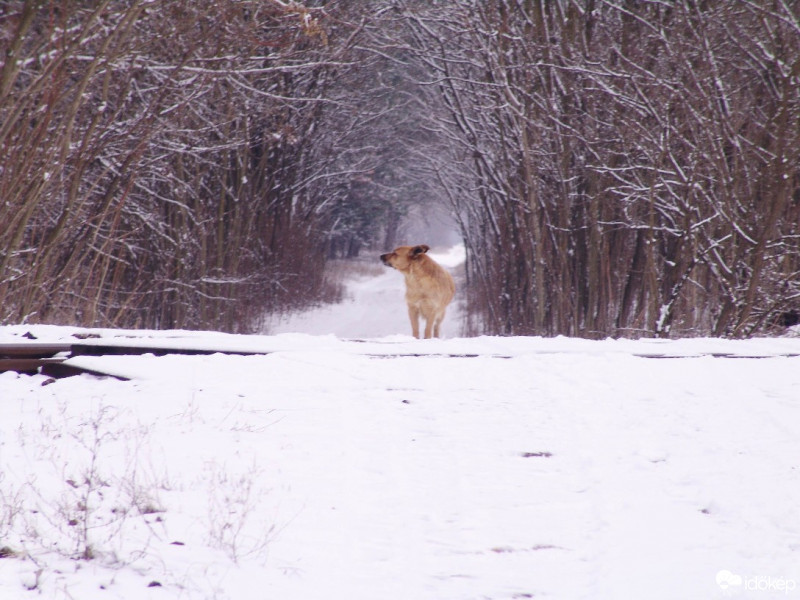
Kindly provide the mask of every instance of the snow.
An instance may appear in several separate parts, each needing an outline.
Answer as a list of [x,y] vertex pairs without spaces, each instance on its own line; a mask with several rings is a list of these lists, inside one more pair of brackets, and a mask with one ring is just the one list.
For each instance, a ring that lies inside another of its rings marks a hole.
[[[260,599],[264,598],[442,600],[450,599],[787,598],[800,596],[800,339],[601,340],[484,337],[413,340],[404,319],[392,321],[398,294],[402,316],[402,277],[389,269],[377,277],[353,280],[348,302],[304,316],[305,331],[241,337],[211,332],[83,330],[103,337],[85,342],[262,353],[246,355],[74,357],[69,362],[128,377],[128,381],[84,375],[53,381],[42,375],[0,374],[0,544],[17,554],[0,560],[0,599]],[[29,331],[42,341],[73,341],[78,328],[45,326],[0,326],[0,341],[21,341]],[[365,309],[371,314],[358,332],[335,331],[338,320]],[[456,310],[449,327],[459,328]]]

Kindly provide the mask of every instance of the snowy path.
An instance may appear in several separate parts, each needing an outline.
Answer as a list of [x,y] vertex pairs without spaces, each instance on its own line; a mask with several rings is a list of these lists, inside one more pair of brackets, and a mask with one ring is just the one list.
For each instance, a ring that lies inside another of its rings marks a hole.
[[[410,334],[410,326],[404,297],[405,286],[402,274],[390,268],[383,266],[375,254],[373,262],[380,275],[376,276],[366,274],[358,275],[346,283],[345,300],[338,304],[321,307],[279,319],[269,324],[268,332],[273,334],[288,333],[308,333],[318,335],[331,334],[346,338],[379,337],[398,334]],[[464,250],[462,246],[456,246],[448,250],[429,252],[430,256],[453,273],[464,260]],[[450,306],[442,328],[442,337],[454,337],[460,333],[460,290],[457,290],[456,298]]]
[[[0,375],[0,557],[0,597],[4,600],[208,599],[435,600],[550,598],[562,599],[799,598],[800,588],[800,339],[713,340],[590,340],[492,337],[419,341],[402,334],[357,341],[331,335],[233,336],[213,333],[97,331],[106,341],[260,351],[260,356],[116,356],[71,358],[131,378],[130,382],[84,375],[51,382],[43,376]],[[76,328],[0,326],[0,342],[18,340],[30,330],[42,341],[69,341]]]

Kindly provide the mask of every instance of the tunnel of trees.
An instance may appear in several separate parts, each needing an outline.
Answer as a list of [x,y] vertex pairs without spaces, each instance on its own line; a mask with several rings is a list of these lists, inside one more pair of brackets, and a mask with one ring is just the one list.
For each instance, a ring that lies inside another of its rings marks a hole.
[[90,2],[9,1],[0,7],[0,323],[41,322],[113,327],[198,328],[243,332],[258,330],[265,314],[301,308],[329,297],[324,275],[326,261],[401,242],[397,235],[409,213],[444,204],[454,217],[467,251],[467,333],[604,336],[753,335],[772,331],[800,308],[800,6],[784,0],[615,0],[374,0],[285,1],[277,0],[94,0]]

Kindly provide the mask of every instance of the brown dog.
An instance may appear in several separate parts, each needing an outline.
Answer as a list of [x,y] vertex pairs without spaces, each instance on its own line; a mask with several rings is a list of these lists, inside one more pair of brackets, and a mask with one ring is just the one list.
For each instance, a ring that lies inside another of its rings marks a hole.
[[419,317],[422,316],[426,321],[424,338],[439,337],[440,325],[445,315],[446,309],[456,293],[453,277],[442,267],[426,254],[429,249],[427,245],[399,246],[393,252],[381,255],[380,258],[383,263],[400,271],[405,276],[406,288],[406,300],[414,337],[419,338]]

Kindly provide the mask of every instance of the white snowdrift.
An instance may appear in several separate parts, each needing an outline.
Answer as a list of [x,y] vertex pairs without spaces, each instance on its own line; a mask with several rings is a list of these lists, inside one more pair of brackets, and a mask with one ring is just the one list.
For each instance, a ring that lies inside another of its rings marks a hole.
[[[20,598],[376,598],[709,598],[736,591],[741,597],[784,597],[799,578],[800,516],[800,359],[777,354],[800,354],[800,340],[589,341],[564,339],[485,338],[418,341],[401,336],[363,341],[297,334],[259,337],[153,332],[142,343],[187,343],[270,352],[261,356],[75,357],[133,378],[130,382],[81,376],[46,384],[45,376],[0,375],[0,464],[0,543],[18,554],[0,561],[0,598]],[[73,328],[0,328],[0,339],[8,340],[30,330],[43,339],[69,339]],[[707,351],[766,358],[714,358]],[[114,332],[129,344],[132,332]],[[686,358],[644,358],[654,353]]]

